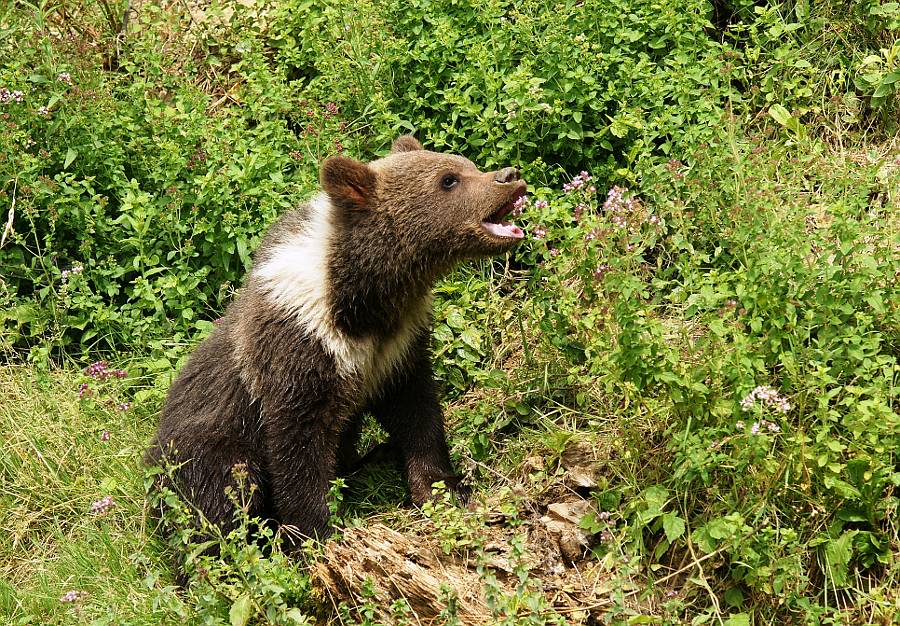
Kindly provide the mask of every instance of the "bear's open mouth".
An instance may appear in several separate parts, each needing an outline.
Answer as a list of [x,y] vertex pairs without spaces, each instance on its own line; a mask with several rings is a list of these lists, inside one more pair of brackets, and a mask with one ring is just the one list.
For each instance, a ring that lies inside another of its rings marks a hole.
[[521,239],[524,238],[524,231],[513,223],[509,222],[504,222],[502,219],[514,210],[516,201],[525,194],[525,186],[523,185],[513,192],[507,202],[481,222],[482,227],[490,234],[496,237],[501,238]]

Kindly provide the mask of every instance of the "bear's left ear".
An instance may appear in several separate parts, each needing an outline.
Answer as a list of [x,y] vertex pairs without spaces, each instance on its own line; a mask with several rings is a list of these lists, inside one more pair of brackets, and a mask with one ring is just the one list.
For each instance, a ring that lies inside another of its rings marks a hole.
[[393,142],[391,150],[391,154],[420,150],[424,149],[420,142],[411,135],[402,135]]
[[332,203],[346,210],[363,210],[371,208],[374,204],[376,191],[376,174],[367,164],[345,157],[330,157],[323,163],[320,176],[320,180],[324,190],[328,195]]

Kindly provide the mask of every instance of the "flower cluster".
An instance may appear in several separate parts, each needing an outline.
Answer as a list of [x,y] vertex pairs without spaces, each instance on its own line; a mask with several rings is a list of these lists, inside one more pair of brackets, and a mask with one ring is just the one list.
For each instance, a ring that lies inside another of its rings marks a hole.
[[93,393],[88,383],[85,382],[80,384],[78,394],[79,399],[81,399],[92,394]]
[[531,204],[531,200],[528,196],[522,195],[514,202],[512,214],[514,216],[519,216],[523,214],[527,207]]
[[20,103],[24,101],[24,92],[16,90],[12,91],[6,88],[0,87],[0,104],[5,104],[12,102]]
[[72,590],[67,592],[59,598],[60,603],[74,603],[84,599],[88,596],[88,592],[76,590]]
[[[752,424],[749,430],[751,435],[758,435],[763,428],[773,433],[778,433],[781,429],[779,425],[773,422],[765,420],[760,420]],[[736,430],[744,430],[746,426],[742,420],[739,420],[735,425]]]
[[121,402],[116,405],[116,410],[120,412],[124,412],[128,410],[131,406],[129,402]]
[[674,177],[679,179],[685,176],[684,170],[685,166],[682,162],[676,159],[672,159],[667,162],[666,168]]
[[90,508],[90,512],[91,514],[100,516],[105,514],[117,504],[111,496],[106,496],[100,500],[93,502]]
[[64,71],[57,74],[57,81],[59,81],[69,85],[73,85],[72,80],[70,73]]
[[581,189],[583,189],[591,193],[596,192],[596,187],[592,185],[586,187],[586,185],[592,178],[588,172],[583,171],[576,175],[570,182],[563,185],[563,190],[566,194]]
[[88,376],[96,380],[103,381],[113,378],[123,378],[127,377],[127,371],[120,369],[114,370],[109,368],[108,364],[104,361],[98,361],[83,369],[83,373]]
[[70,277],[82,273],[84,269],[83,265],[79,264],[75,264],[69,269],[62,270],[61,277],[63,282],[67,282]]
[[547,233],[547,229],[541,225],[536,225],[532,231],[532,235],[536,238],[541,239],[545,237]]
[[614,536],[609,529],[610,526],[615,527],[615,520],[611,518],[610,512],[606,511],[602,511],[597,514],[597,519],[607,525],[607,528],[604,528],[600,534],[600,541],[604,543],[608,543],[614,539]]
[[601,264],[595,269],[593,273],[593,277],[596,282],[602,281],[611,268],[609,264]]
[[102,442],[106,442],[110,440],[110,433],[108,430],[104,430],[101,435],[100,437],[100,441]]
[[638,199],[629,193],[628,189],[614,185],[610,190],[604,203],[603,208],[615,228],[619,230],[635,230],[643,224],[648,223],[656,227],[661,226],[663,221],[657,216],[649,213]]
[[549,204],[547,201],[541,200],[535,200],[534,205],[535,209],[540,210],[548,208]]
[[760,406],[764,407],[771,407],[776,411],[785,414],[789,412],[791,407],[787,399],[770,386],[758,386],[741,401],[741,406],[744,411],[749,411],[759,402]]

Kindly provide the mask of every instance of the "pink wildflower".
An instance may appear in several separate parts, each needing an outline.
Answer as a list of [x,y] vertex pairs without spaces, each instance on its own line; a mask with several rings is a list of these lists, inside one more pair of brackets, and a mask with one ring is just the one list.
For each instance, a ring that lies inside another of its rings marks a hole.
[[82,600],[87,597],[88,593],[84,591],[76,590],[72,590],[67,592],[62,596],[60,598],[60,603],[74,603]]
[[111,496],[106,496],[100,500],[93,502],[90,508],[90,513],[99,516],[106,514],[116,504],[114,500]]

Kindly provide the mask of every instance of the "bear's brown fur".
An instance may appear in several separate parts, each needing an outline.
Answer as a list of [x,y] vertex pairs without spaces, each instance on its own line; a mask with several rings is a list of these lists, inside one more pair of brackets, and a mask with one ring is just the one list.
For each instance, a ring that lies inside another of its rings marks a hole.
[[420,504],[430,497],[431,483],[442,480],[455,489],[458,481],[451,467],[429,353],[431,285],[460,260],[504,253],[524,236],[515,225],[500,223],[526,188],[514,167],[484,174],[463,157],[426,151],[412,136],[399,137],[388,157],[366,164],[339,156],[325,160],[321,172],[322,193],[297,211],[288,212],[272,227],[254,257],[254,267],[219,326],[197,348],[171,387],[155,440],[145,457],[149,464],[172,463],[176,485],[209,520],[227,530],[233,525],[233,507],[226,495],[234,466],[242,463],[255,487],[249,514],[295,527],[303,537],[328,534],[327,492],[338,471],[357,462],[355,446],[363,413],[371,413],[385,428],[402,461],[414,503]]

